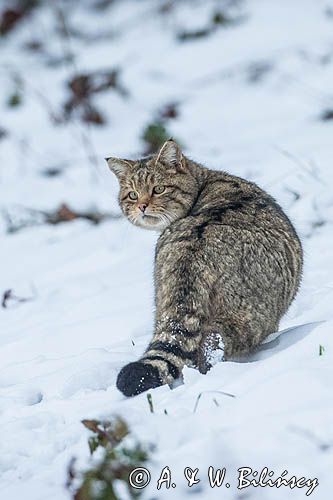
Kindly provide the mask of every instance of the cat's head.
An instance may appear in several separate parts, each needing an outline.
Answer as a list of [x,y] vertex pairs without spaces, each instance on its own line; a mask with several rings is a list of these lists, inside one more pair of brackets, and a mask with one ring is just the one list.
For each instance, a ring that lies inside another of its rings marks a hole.
[[137,161],[127,160],[112,157],[106,159],[111,170],[117,177],[120,185],[120,190],[118,199],[122,211],[132,224],[145,228],[160,231],[177,219],[186,216],[189,211],[198,192],[198,188],[196,180],[189,168],[179,146],[172,140],[165,142],[157,154]]

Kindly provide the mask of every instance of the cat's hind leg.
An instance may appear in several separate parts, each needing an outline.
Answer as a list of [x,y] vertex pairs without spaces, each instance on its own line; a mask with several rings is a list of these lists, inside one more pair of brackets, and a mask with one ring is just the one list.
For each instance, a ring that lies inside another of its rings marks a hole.
[[224,360],[224,356],[225,346],[222,333],[218,329],[218,325],[213,324],[203,329],[202,333],[202,337],[197,353],[197,357],[196,361],[195,366],[199,371],[200,373],[205,374],[209,371],[212,366],[219,362]]

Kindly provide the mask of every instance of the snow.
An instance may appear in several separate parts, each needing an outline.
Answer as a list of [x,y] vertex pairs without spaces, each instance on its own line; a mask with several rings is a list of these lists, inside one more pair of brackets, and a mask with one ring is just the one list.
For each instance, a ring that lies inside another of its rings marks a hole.
[[[153,255],[157,235],[132,227],[124,219],[110,220],[96,226],[80,220],[55,226],[41,225],[7,235],[4,217],[0,222],[1,293],[8,289],[29,300],[0,310],[0,426],[2,430],[0,462],[0,494],[3,499],[62,500],[70,497],[65,489],[66,467],[74,455],[83,466],[88,458],[87,433],[80,422],[84,418],[106,418],[118,414],[125,418],[136,437],[158,445],[149,466],[153,478],[144,496],[179,499],[197,491],[200,498],[283,500],[305,498],[306,488],[237,488],[238,468],[247,466],[260,471],[266,466],[278,476],[286,469],[290,474],[320,481],[310,498],[325,500],[331,497],[330,477],[333,460],[333,309],[333,275],[332,256],[333,230],[333,170],[331,164],[333,121],[320,121],[321,113],[332,106],[333,57],[332,18],[327,13],[329,2],[312,0],[241,2],[229,12],[242,20],[196,41],[178,42],[175,36],[180,29],[197,29],[207,24],[215,8],[229,2],[179,2],[169,14],[158,14],[159,2],[126,0],[115,2],[105,11],[96,14],[88,2],[69,3],[68,21],[84,32],[112,32],[112,37],[89,42],[76,38],[70,45],[79,71],[121,67],[120,81],[129,92],[128,99],[111,90],[97,95],[93,101],[109,120],[105,127],[88,127],[77,120],[58,126],[50,120],[49,109],[57,113],[68,96],[65,82],[74,72],[72,65],[49,66],[47,60],[62,56],[63,46],[55,28],[53,2],[48,2],[2,41],[0,83],[2,94],[0,125],[8,130],[8,136],[0,142],[0,212],[28,208],[52,210],[64,201],[76,209],[97,208],[117,213],[117,183],[106,167],[103,157],[113,155],[135,156],[144,150],[140,137],[144,126],[154,118],[160,106],[172,101],[179,102],[180,116],[166,125],[182,143],[187,154],[207,165],[252,179],[276,197],[295,224],[304,244],[305,266],[302,288],[276,335],[246,359],[216,364],[206,376],[191,369],[184,369],[184,383],[171,391],[167,385],[151,392],[155,413],[150,413],[146,394],[127,400],[115,388],[116,374],[125,363],[137,359],[151,337],[153,325]],[[23,78],[23,104],[15,109],[7,108],[6,99],[13,90],[13,73]],[[208,467],[226,468],[230,487],[210,488],[207,479]],[[164,466],[169,465],[176,488],[156,490],[157,479]],[[43,40],[49,55],[42,56],[24,51],[23,43],[35,38]],[[200,484],[189,488],[183,474],[184,467],[199,468]],[[63,175],[53,178],[40,175],[46,167],[63,166]],[[251,81],[253,65],[269,68],[258,81]]]

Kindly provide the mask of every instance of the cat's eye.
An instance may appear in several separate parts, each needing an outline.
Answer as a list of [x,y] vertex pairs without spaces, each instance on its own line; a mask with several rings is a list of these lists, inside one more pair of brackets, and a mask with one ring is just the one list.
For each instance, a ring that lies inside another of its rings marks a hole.
[[134,201],[138,199],[138,196],[136,192],[134,191],[130,191],[128,195],[129,198]]
[[153,192],[156,194],[160,194],[164,192],[165,188],[166,187],[162,185],[158,185],[154,187]]

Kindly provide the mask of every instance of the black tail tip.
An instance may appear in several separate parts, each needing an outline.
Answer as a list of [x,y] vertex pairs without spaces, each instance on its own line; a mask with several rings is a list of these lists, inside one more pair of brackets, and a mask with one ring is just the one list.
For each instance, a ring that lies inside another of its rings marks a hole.
[[125,396],[129,397],[137,395],[147,390],[163,385],[163,383],[159,375],[158,369],[148,364],[145,364],[141,362],[133,362],[123,367],[119,373],[117,379],[116,386]]

